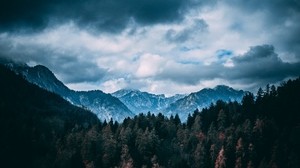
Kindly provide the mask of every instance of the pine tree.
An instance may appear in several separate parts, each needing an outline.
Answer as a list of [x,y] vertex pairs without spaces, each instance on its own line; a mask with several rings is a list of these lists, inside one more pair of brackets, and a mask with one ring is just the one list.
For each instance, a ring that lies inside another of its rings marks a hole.
[[122,146],[121,155],[121,160],[120,167],[123,168],[133,168],[133,160],[130,154],[129,153],[129,149],[127,145],[126,144]]
[[236,149],[236,157],[235,168],[242,168],[242,160],[245,154],[244,153],[243,143],[242,138],[239,138],[237,142]]
[[218,126],[218,131],[220,132],[224,132],[226,127],[227,127],[227,116],[224,110],[222,108],[219,112],[217,120]]
[[220,150],[217,158],[215,162],[215,168],[222,168],[226,167],[226,159],[223,145],[221,149],[222,150]]

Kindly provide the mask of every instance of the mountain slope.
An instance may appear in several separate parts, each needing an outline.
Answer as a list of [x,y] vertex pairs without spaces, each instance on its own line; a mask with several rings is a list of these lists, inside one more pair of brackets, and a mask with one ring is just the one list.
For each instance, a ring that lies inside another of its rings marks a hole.
[[179,114],[179,115],[182,120],[186,120],[189,113],[191,113],[197,109],[201,110],[203,108],[207,107],[212,103],[216,102],[217,100],[228,101],[236,101],[240,102],[245,93],[244,91],[240,90],[239,91],[224,85],[219,85],[212,89],[208,88],[203,89],[197,92],[189,94],[189,95],[183,98],[178,100],[165,109],[165,111],[167,115],[172,115]]
[[69,96],[68,99],[75,104],[81,105],[87,108],[92,111],[103,121],[105,119],[107,122],[111,119],[115,120],[113,121],[123,122],[124,119],[128,117],[133,117],[134,115],[128,108],[127,106],[122,103],[119,99],[109,94],[107,94],[99,90],[96,90],[92,91],[77,91],[73,92],[72,96]]
[[33,67],[30,67],[25,64],[10,64],[10,68],[16,72],[22,74],[25,78],[26,79],[32,83],[33,83],[47,90],[58,94],[62,96],[63,94],[63,97],[68,95],[71,94],[72,91],[67,87],[60,81],[56,78],[54,74],[46,67],[41,65],[37,65]]
[[66,133],[74,131],[74,129],[86,129],[96,124],[99,124],[99,120],[96,115],[91,112],[75,106],[71,104],[58,95],[54,93],[45,90],[27,81],[21,76],[16,74],[0,64],[0,130],[1,134],[0,143],[0,155],[1,167],[54,167],[52,166],[59,151],[56,148],[61,139],[66,135]]
[[6,63],[6,65],[17,73],[22,74],[26,80],[39,86],[47,90],[55,93],[61,96],[73,104],[78,106],[87,108],[97,115],[99,119],[108,121],[112,119],[119,122],[122,122],[124,118],[129,117],[133,117],[134,115],[120,100],[114,97],[109,94],[104,93],[101,91],[76,91],[72,90],[65,86],[62,82],[58,80],[52,72],[45,66],[39,65],[32,67],[27,66],[26,64]]
[[146,92],[142,92],[138,90],[124,89],[118,91],[113,93],[112,95],[118,98],[132,111],[136,114],[143,113],[145,113],[149,111],[154,113],[158,112],[162,112],[162,110],[166,108],[170,104],[183,97],[183,95],[177,95],[170,97],[165,97],[165,95],[159,95],[151,94]]
[[22,76],[14,74],[14,73],[5,67],[0,64],[0,79],[1,77],[0,87],[1,97],[0,95],[1,109],[1,114],[3,115],[9,111],[14,111],[22,113],[28,111],[29,114],[34,112],[41,113],[38,115],[55,115],[62,116],[65,118],[69,118],[75,122],[78,120],[78,122],[92,122],[94,123],[98,121],[97,117],[91,112],[78,107],[71,104],[56,94],[43,89],[25,80]]

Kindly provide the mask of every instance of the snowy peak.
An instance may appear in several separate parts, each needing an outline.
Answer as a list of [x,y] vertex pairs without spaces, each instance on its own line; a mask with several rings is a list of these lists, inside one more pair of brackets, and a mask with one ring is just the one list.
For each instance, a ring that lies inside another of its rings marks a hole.
[[221,97],[222,99],[220,100],[227,99],[225,100],[230,100],[231,97],[233,100],[233,101],[238,97],[244,94],[244,91],[240,90],[236,90],[228,86],[222,85],[218,85],[212,89],[210,88],[206,88],[199,91],[191,94],[191,95],[195,94],[199,96],[217,97]]
[[105,120],[109,121],[108,120],[112,119],[119,122],[122,122],[125,118],[129,117],[133,117],[134,115],[127,107],[127,106],[122,103],[119,99],[115,97],[110,94],[105,93],[99,90],[95,90],[93,91],[80,91],[74,92],[73,96],[69,98],[76,104],[78,104],[83,106],[89,109],[95,113],[102,121]]
[[134,92],[139,90],[129,89],[122,89],[117,91],[111,94],[116,97],[120,97],[125,96],[125,95],[131,93],[129,92]]
[[112,94],[114,96],[120,99],[133,113],[137,114],[141,113],[145,113],[149,111],[153,113],[157,113],[160,112],[168,116],[173,115],[179,114],[180,118],[185,121],[189,113],[191,113],[197,109],[201,110],[203,108],[208,107],[211,103],[215,103],[217,100],[228,101],[241,101],[242,98],[245,92],[241,90],[236,90],[230,87],[223,85],[219,85],[213,88],[206,88],[188,95],[177,95],[170,97],[166,97],[163,95],[157,95],[137,90],[127,89],[123,89],[116,92]]
[[210,88],[206,88],[201,90],[197,92],[192,93],[185,97],[169,105],[170,106],[166,108],[166,113],[170,115],[175,115],[177,112],[182,120],[186,120],[189,113],[191,113],[195,110],[198,109],[200,110],[204,108],[209,106],[211,103],[215,103],[218,100],[227,101],[225,102],[232,101],[236,101],[240,102],[245,93],[244,91],[240,90],[236,90],[230,87],[222,85],[219,85],[212,89]]
[[118,98],[132,111],[136,114],[143,113],[150,111],[154,113],[159,112],[163,112],[163,108],[164,110],[169,104],[174,102],[180,98],[184,97],[179,95],[178,95],[171,97],[167,97],[163,94],[157,95],[146,92],[144,92],[137,90],[127,89],[123,89],[118,91],[112,94],[112,95]]

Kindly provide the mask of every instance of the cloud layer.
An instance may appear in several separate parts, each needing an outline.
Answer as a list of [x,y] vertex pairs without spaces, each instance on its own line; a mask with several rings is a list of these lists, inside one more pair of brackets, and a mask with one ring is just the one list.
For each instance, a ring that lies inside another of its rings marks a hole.
[[285,79],[300,76],[300,43],[299,39],[300,19],[300,3],[292,0],[259,1],[255,0],[247,2],[239,0],[222,1],[174,0],[170,1],[152,0],[126,0],[122,1],[112,0],[61,1],[55,0],[39,1],[3,0],[0,5],[0,56],[29,63],[31,65],[42,64],[48,67],[64,82],[74,89],[100,89],[108,92],[112,92],[122,88],[133,88],[156,93],[164,93],[168,94],[194,92],[204,87],[212,87],[218,84],[224,84],[243,89],[254,91],[259,87],[269,83],[277,83]]
[[183,17],[188,10],[195,5],[201,4],[199,2],[192,0],[163,0],[165,1],[157,0],[108,0],[63,0],[65,1],[57,0],[33,0],[29,1],[19,0],[6,0],[1,1],[0,12],[0,21],[2,24],[1,29],[8,29],[18,31],[20,27],[32,30],[37,30],[42,29],[52,24],[59,24],[66,22],[73,21],[78,27],[91,28],[94,30],[100,31],[117,32],[122,30],[132,21],[142,25],[150,25],[160,23],[168,23],[177,22],[183,19]]

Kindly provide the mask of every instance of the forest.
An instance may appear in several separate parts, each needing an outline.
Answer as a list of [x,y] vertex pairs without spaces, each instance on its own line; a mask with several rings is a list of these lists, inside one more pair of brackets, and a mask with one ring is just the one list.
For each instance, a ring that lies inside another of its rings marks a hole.
[[91,112],[74,106],[55,94],[42,89],[35,85],[29,83],[20,76],[15,74],[4,67],[0,65],[0,130],[1,134],[0,143],[0,167],[17,167],[46,168],[50,167],[75,168],[119,167],[126,168],[136,167],[167,168],[171,167],[212,168],[252,168],[279,167],[300,168],[300,78],[289,80],[276,87],[272,85],[258,90],[257,94],[247,93],[243,98],[241,103],[219,101],[200,111],[196,109],[188,118],[187,122],[181,122],[178,115],[168,118],[162,114],[154,115],[150,112],[126,119],[121,124],[113,121],[102,122]]

